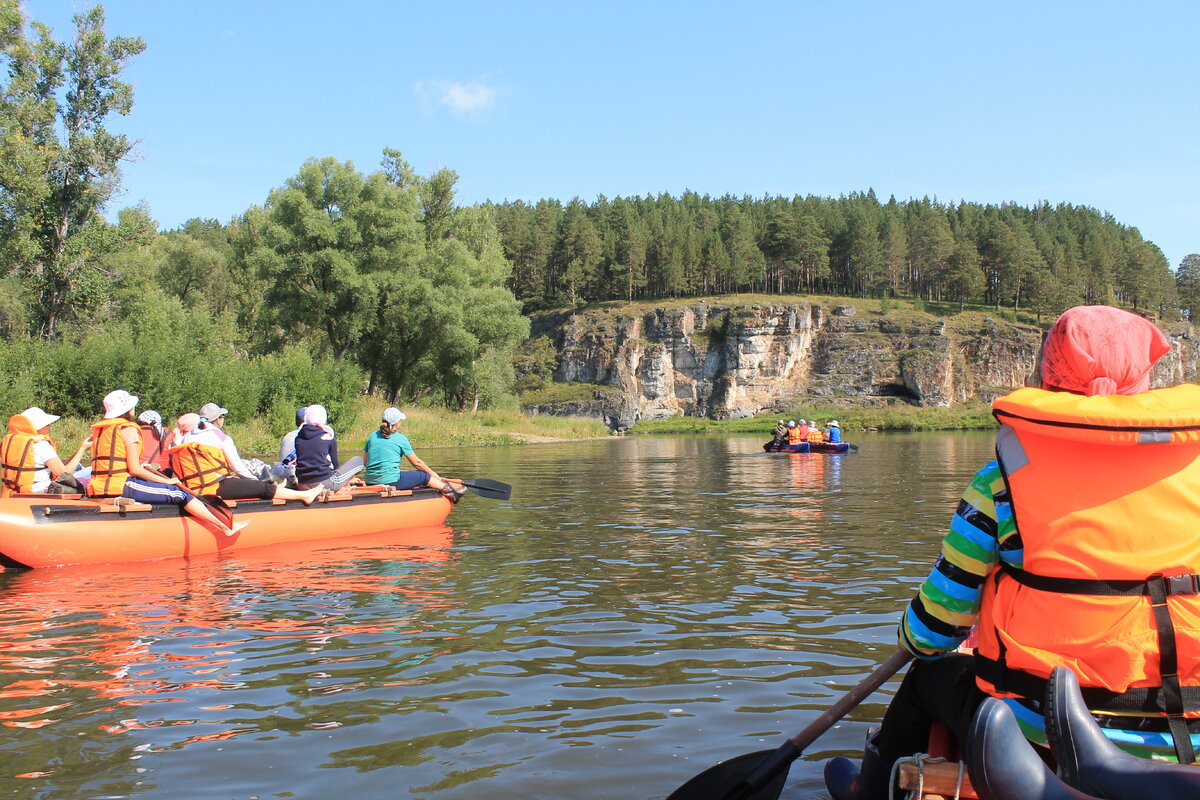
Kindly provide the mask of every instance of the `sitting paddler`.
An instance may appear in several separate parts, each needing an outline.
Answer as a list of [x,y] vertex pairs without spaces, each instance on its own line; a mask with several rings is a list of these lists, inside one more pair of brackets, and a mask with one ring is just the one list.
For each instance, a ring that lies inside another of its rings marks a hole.
[[[367,483],[388,485],[401,490],[427,486],[436,490],[456,504],[467,490],[460,485],[455,485],[440,476],[420,458],[416,455],[410,441],[405,434],[399,432],[400,422],[407,418],[398,408],[390,407],[382,411],[380,428],[371,433],[364,445],[365,468],[364,479]],[[406,458],[415,470],[401,470],[401,462]]]
[[206,431],[210,434],[209,438],[224,452],[228,463],[232,468],[231,474],[235,474],[245,478],[257,480],[263,477],[255,474],[243,460],[240,455],[232,437],[223,430],[229,410],[211,402],[202,406],[199,411],[199,424],[196,429]]
[[137,418],[142,442],[142,456],[144,463],[151,465],[163,472],[169,470],[169,457],[168,450],[172,443],[172,431],[164,429],[161,416],[157,410],[147,410],[140,413]]
[[343,465],[339,463],[336,435],[333,429],[329,426],[327,409],[318,403],[305,408],[304,423],[300,428],[295,439],[297,489],[304,491],[319,485],[336,493],[346,487],[347,482],[363,468],[363,459],[358,456],[351,457]]
[[837,420],[831,420],[825,431],[825,440],[830,443],[840,443],[842,442],[840,425]]
[[799,444],[804,441],[799,428],[794,420],[790,420],[787,425],[787,437],[786,441],[788,445],[794,445]]
[[771,447],[778,448],[785,442],[787,435],[788,427],[784,420],[780,419],[772,432],[772,440]]
[[239,475],[231,461],[226,448],[219,429],[213,426],[201,427],[202,416],[190,412],[179,417],[174,434],[175,443],[169,450],[173,474],[178,477],[189,491],[201,497],[213,495],[224,500],[272,499],[298,499],[307,505],[312,503],[323,490],[320,485],[304,491],[289,489],[272,481],[265,481]]
[[807,435],[807,440],[809,444],[814,445],[824,444],[826,440],[823,433],[820,429],[815,420],[808,420],[809,431]]
[[74,475],[81,459],[91,445],[91,437],[86,437],[73,455],[64,465],[49,434],[51,424],[61,417],[52,415],[35,406],[9,418],[7,433],[0,440],[0,497],[9,497],[19,493],[41,493],[49,491],[52,481],[70,482],[81,492],[82,488]]
[[[1171,347],[1157,327],[1138,315],[1107,306],[1081,306],[1066,311],[1049,330],[1039,358],[1040,388],[1024,388],[996,400],[992,411],[1000,422],[995,459],[977,472],[958,506],[934,568],[903,616],[899,628],[900,645],[917,657],[888,708],[880,728],[869,735],[861,768],[840,757],[825,764],[825,781],[834,800],[886,799],[893,762],[927,749],[931,722],[942,721],[962,740],[985,697],[1000,698],[1032,742],[1045,743],[1042,703],[1055,666],[1069,666],[1077,673],[1090,709],[1114,743],[1141,756],[1193,762],[1200,739],[1200,440],[1200,386],[1188,384],[1150,391],[1150,369]],[[973,655],[954,653],[974,626],[977,639]]]
[[226,536],[233,536],[249,523],[245,521],[230,525],[218,518],[200,499],[183,488],[178,478],[168,477],[143,463],[141,457],[141,438],[138,426],[133,420],[133,412],[140,399],[124,390],[114,390],[104,397],[104,419],[92,426],[92,474],[87,486],[87,496],[95,498],[125,497],[139,503],[178,505],[204,525]]

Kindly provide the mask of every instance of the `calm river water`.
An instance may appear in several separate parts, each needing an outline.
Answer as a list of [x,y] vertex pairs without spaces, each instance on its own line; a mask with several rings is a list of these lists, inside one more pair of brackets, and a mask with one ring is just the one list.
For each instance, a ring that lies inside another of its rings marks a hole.
[[[807,724],[893,650],[895,619],[929,568],[957,498],[974,470],[991,456],[992,438],[987,434],[858,434],[861,452],[842,456],[763,454],[760,437],[643,437],[495,449],[427,450],[422,454],[442,473],[499,479],[515,486],[511,502],[467,496],[442,529],[246,551],[200,560],[2,573],[0,580],[0,792],[12,798],[423,798],[453,800],[662,798],[690,777],[721,759],[777,745]],[[858,752],[868,725],[881,716],[894,682],[822,738],[792,767],[784,798],[825,798],[820,763],[832,754]]]

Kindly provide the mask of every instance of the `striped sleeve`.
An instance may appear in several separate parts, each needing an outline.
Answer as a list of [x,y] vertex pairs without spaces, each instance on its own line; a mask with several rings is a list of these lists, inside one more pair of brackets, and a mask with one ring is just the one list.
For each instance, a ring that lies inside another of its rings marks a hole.
[[898,632],[900,645],[918,657],[931,658],[955,649],[967,636],[978,615],[982,583],[998,560],[999,542],[1016,532],[1006,503],[996,503],[1006,490],[997,462],[992,461],[976,473],[962,497],[943,542],[941,555],[902,617]]

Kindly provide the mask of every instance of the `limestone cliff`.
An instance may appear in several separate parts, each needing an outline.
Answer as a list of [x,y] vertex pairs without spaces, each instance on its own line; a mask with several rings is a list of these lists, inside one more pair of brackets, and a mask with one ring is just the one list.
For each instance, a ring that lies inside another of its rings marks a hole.
[[[947,406],[969,400],[989,401],[1023,384],[1034,369],[1043,329],[976,313],[944,317],[913,311],[859,311],[848,305],[731,305],[697,301],[691,305],[632,311],[619,307],[594,309],[577,314],[545,313],[534,316],[532,336],[549,336],[558,348],[559,362],[554,381],[609,385],[620,391],[597,392],[594,401],[534,410],[599,416],[613,428],[628,427],[638,419],[658,419],[680,414],[718,418],[742,418],[818,402],[822,405],[858,405],[902,402],[922,406]],[[1197,343],[1191,325],[1162,326],[1177,346],[1155,369],[1156,387],[1196,379]]]

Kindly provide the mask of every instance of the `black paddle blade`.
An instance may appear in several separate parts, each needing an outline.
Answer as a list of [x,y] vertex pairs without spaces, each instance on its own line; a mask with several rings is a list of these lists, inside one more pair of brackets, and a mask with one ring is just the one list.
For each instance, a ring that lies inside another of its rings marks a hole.
[[[787,777],[787,768],[799,753],[789,743],[780,748],[753,752],[720,763],[697,775],[674,791],[666,800],[778,800]],[[764,766],[768,766],[768,775],[754,775]],[[746,780],[753,777],[757,778],[751,783],[760,783],[757,789]]]
[[221,520],[227,527],[232,527],[233,523],[233,510],[220,498],[215,495],[200,495],[201,501],[205,503],[217,518]]
[[499,481],[483,478],[468,480],[462,480],[461,483],[473,492],[483,497],[494,499],[507,500],[511,498],[512,486]]

